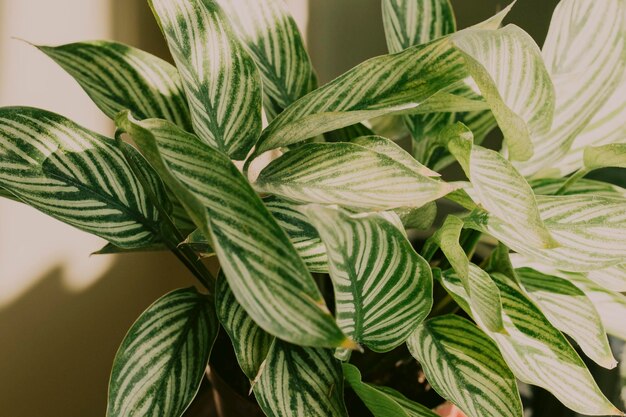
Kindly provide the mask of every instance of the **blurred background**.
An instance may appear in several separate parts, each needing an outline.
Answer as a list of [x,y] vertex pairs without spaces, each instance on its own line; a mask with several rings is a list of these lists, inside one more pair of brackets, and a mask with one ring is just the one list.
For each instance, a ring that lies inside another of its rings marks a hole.
[[[118,345],[135,318],[158,297],[172,289],[193,284],[190,275],[168,253],[91,256],[104,242],[53,220],[23,205],[3,200],[0,204],[0,414],[7,417],[77,417],[105,415],[109,370]],[[153,20],[145,0],[0,0],[0,106],[25,105],[40,107],[62,114],[93,130],[111,136],[113,124],[96,108],[73,80],[51,61],[21,39],[38,44],[54,45],[82,40],[109,39],[127,43],[168,59],[167,49]],[[380,12],[380,0],[288,0],[304,34],[321,82],[326,82],[363,60],[386,52]],[[526,29],[542,45],[556,0],[521,0],[507,20]],[[506,2],[496,0],[453,0],[460,28],[480,21],[505,7]]]

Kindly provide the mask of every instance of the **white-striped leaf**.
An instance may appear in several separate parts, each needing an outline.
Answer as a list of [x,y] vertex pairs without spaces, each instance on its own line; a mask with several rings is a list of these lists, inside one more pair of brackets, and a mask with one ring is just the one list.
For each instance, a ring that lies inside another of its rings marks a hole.
[[243,160],[257,140],[261,129],[261,84],[259,72],[254,62],[234,34],[226,17],[214,0],[148,0],[165,36],[182,78],[191,113],[193,125],[196,134],[213,147],[226,153],[234,159]]
[[472,323],[458,316],[447,315],[430,319],[420,325],[407,342],[410,352],[420,363],[429,382],[440,395],[455,404],[469,417],[519,417],[523,415],[521,402],[515,379],[493,341]]
[[442,283],[458,304],[476,320],[481,328],[495,341],[508,366],[516,377],[523,382],[541,387],[549,391],[567,407],[579,413],[587,415],[618,415],[622,414],[605,398],[582,360],[560,331],[553,327],[544,315],[513,280],[499,273],[493,273],[492,277],[500,289],[503,311],[503,321],[506,332],[502,333],[491,332],[482,325],[477,315],[473,314],[467,302],[468,298],[460,281],[454,277],[446,274],[442,275]]
[[472,185],[472,198],[491,215],[506,222],[509,227],[525,233],[528,244],[540,248],[553,247],[557,245],[541,219],[534,193],[524,177],[517,171],[513,165],[497,152],[473,144],[473,136],[467,128],[461,124],[456,124],[442,132],[441,139],[459,162]]
[[[0,109],[0,185],[22,201],[66,223],[99,236],[124,249],[130,249],[148,246],[159,239],[160,232],[158,211],[134,174],[114,140],[102,136],[81,127],[59,115],[39,109],[14,107]],[[158,178],[145,166],[146,173],[153,186],[152,193],[162,198],[163,190]]]
[[595,0],[562,0],[555,11],[543,50],[543,55],[547,69],[555,85],[557,99],[553,126],[549,131],[532,137],[535,150],[532,159],[517,165],[520,172],[526,176],[554,176],[556,170],[552,166],[566,155],[574,140],[585,128],[614,92],[622,78],[626,61],[626,2],[622,0],[605,0],[600,8]]
[[160,298],[143,313],[128,332],[116,355],[109,385],[107,417],[114,417],[181,416],[195,396],[200,385],[219,326],[210,298],[199,293],[193,288],[175,290]]
[[472,226],[487,232],[517,252],[529,258],[563,270],[582,272],[605,268],[626,263],[626,200],[622,197],[613,197],[588,194],[566,196],[537,196],[538,207],[545,225],[560,246],[550,249],[539,249],[529,243],[529,235],[523,231],[516,230],[505,221],[483,213],[477,213],[466,220],[476,222]]
[[581,290],[567,280],[559,277],[541,273],[530,268],[516,269],[516,274],[527,293],[540,308],[550,322],[558,329],[567,334],[575,340],[586,355],[600,365],[611,370],[617,363],[611,351],[604,327],[594,306]]
[[261,191],[277,195],[290,200],[306,203],[335,204],[358,210],[388,210],[405,207],[418,208],[445,195],[455,188],[449,184],[418,174],[412,169],[384,154],[379,153],[359,145],[348,143],[308,143],[288,152],[272,162],[262,171],[257,180],[256,188]]
[[[626,197],[626,190],[618,186],[604,182],[586,179],[580,179],[569,186],[565,191],[560,194],[565,195],[589,194],[613,197],[618,196]],[[533,189],[533,192],[537,195],[556,195],[562,188],[569,178],[540,178],[538,179],[530,180],[529,183]]]
[[264,203],[270,212],[289,237],[299,255],[305,263],[310,272],[328,273],[328,260],[325,247],[317,231],[304,214],[299,209],[300,206],[273,196],[264,199]]
[[275,339],[255,381],[254,390],[257,400],[267,417],[347,417],[343,396],[343,379],[341,363],[334,358],[332,350],[307,348],[291,345],[279,340]]
[[187,130],[191,130],[191,120],[180,77],[176,68],[165,61],[141,50],[120,43],[105,41],[93,41],[68,44],[55,47],[39,46],[38,48],[65,69],[81,86],[103,112],[112,119],[122,110],[129,109],[138,119],[159,118],[168,120]]
[[372,413],[374,417],[437,417],[437,414],[425,407],[408,399],[400,393],[390,388],[366,383],[362,382],[361,372],[353,365],[344,362],[343,366],[344,378],[367,407]]
[[243,372],[251,382],[255,379],[263,362],[266,358],[274,339],[270,334],[259,328],[237,301],[224,276],[220,271],[217,279],[215,297],[215,306],[218,319],[232,341],[237,360]]
[[423,252],[430,252],[429,245],[438,245],[463,283],[466,291],[470,296],[472,307],[481,317],[481,319],[490,330],[499,331],[503,329],[499,290],[485,271],[470,262],[464,250],[459,242],[464,224],[462,220],[455,216],[448,216],[441,227],[425,244]]
[[269,120],[273,118],[296,100],[317,88],[317,80],[297,26],[290,14],[284,0],[217,0],[220,5],[230,18],[234,28],[258,66],[263,81],[264,103],[264,108]]
[[296,344],[330,347],[351,347],[355,344],[345,337],[335,323],[312,277],[290,241],[246,180],[229,158],[194,136],[163,120],[151,119],[139,123],[126,114],[117,118],[118,125],[129,133],[169,187],[175,192],[201,230],[210,235],[220,264],[237,299],[259,326],[271,334]]
[[426,317],[432,306],[432,275],[428,263],[415,252],[404,234],[394,225],[377,214],[353,216],[341,209],[310,204],[302,209],[318,231],[327,249],[330,273],[334,285],[337,323],[347,336],[377,352],[386,352],[403,343],[420,322]]

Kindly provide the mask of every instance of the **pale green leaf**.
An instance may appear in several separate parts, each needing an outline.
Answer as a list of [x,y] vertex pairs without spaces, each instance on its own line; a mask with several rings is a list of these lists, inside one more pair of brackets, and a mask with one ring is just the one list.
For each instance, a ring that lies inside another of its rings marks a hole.
[[589,147],[585,148],[583,157],[584,163],[584,168],[587,170],[593,170],[608,167],[615,167],[626,168],[626,144],[610,144],[608,145],[593,147]]
[[[159,213],[125,159],[115,140],[107,138],[83,128],[61,116],[47,111],[30,108],[14,107],[0,109],[0,185],[20,200],[64,222],[105,239],[123,249],[131,249],[149,246],[160,238]],[[152,187],[151,192],[161,200],[164,193],[158,178],[146,167]]]
[[566,155],[575,139],[587,126],[617,88],[622,79],[626,62],[626,2],[622,0],[605,0],[599,8],[596,0],[562,0],[555,11],[543,50],[543,55],[547,69],[554,83],[556,91],[556,103],[553,126],[549,131],[532,137],[535,153],[531,159],[516,166],[524,176],[554,176],[557,171],[554,167]]
[[[569,186],[562,195],[590,194],[606,196],[619,196],[626,197],[626,190],[618,186],[604,182],[586,179],[580,179]],[[537,178],[528,182],[536,195],[554,195],[562,189],[568,178]]]
[[403,233],[394,225],[376,214],[352,216],[339,208],[312,205],[303,207],[303,211],[317,229],[327,249],[330,273],[334,285],[337,323],[347,336],[377,352],[386,352],[403,343],[420,322],[426,317],[432,307],[432,275],[428,263],[416,253]]
[[406,229],[428,230],[433,225],[437,215],[437,205],[434,201],[419,208],[409,208],[395,209],[394,212],[399,216],[400,220]]
[[386,155],[356,144],[346,143],[308,143],[288,152],[270,163],[260,174],[255,185],[259,191],[278,195],[290,200],[306,203],[335,204],[358,210],[389,210],[397,208],[418,208],[445,195],[455,188],[451,185],[416,173],[414,168],[410,168]]
[[81,86],[103,112],[112,119],[122,110],[129,109],[138,119],[159,118],[168,120],[187,130],[191,130],[191,120],[180,77],[176,68],[165,61],[141,50],[120,43],[105,41],[71,43],[55,47],[39,46],[37,47],[65,69]]
[[539,307],[549,321],[558,329],[567,334],[575,340],[587,356],[603,367],[611,369],[617,365],[610,348],[606,333],[599,316],[594,306],[581,290],[567,280],[556,276],[543,274],[530,268],[516,269],[516,274],[527,293]]
[[261,129],[261,104],[262,100],[260,75],[256,65],[234,34],[224,13],[214,0],[148,0],[160,25],[182,78],[191,113],[194,130],[198,136],[213,147],[226,153],[234,159],[243,160],[257,140]]
[[275,339],[255,381],[254,390],[257,400],[267,417],[347,417],[343,396],[343,379],[341,363],[334,358],[331,350],[307,348],[291,345]]
[[294,20],[290,15],[284,0],[217,0],[231,20],[233,27],[246,46],[248,51],[255,61],[259,69],[263,81],[264,103],[264,109],[270,120],[295,101],[316,88],[317,82],[310,60],[303,43],[302,37]]
[[355,346],[339,330],[306,266],[287,237],[244,177],[228,157],[192,135],[163,120],[151,119],[139,123],[126,114],[117,118],[118,125],[131,134],[135,141],[169,187],[174,191],[202,232],[209,234],[221,266],[237,299],[258,325],[269,333],[296,344],[330,347],[350,347]]
[[147,309],[129,330],[116,355],[109,385],[107,417],[181,416],[196,395],[203,377],[211,349],[219,328],[214,309],[209,297],[198,293],[194,288],[175,290],[162,297]]
[[425,407],[408,399],[400,393],[390,388],[375,385],[362,382],[360,371],[354,366],[344,362],[343,369],[345,379],[351,387],[375,417],[436,417],[437,414]]
[[442,284],[465,311],[472,315],[479,325],[496,343],[507,364],[517,378],[523,382],[541,387],[549,391],[567,407],[579,413],[589,415],[618,415],[622,414],[605,398],[582,360],[560,331],[553,327],[544,315],[513,280],[499,273],[493,273],[492,277],[500,289],[503,311],[503,321],[506,332],[502,333],[491,332],[482,325],[477,315],[473,313],[467,302],[468,297],[460,281],[452,276],[444,274],[442,278]]
[[521,402],[515,379],[493,341],[472,323],[458,316],[446,315],[427,320],[415,332],[407,342],[410,352],[420,363],[428,381],[439,394],[456,405],[469,417],[519,417],[523,415]]

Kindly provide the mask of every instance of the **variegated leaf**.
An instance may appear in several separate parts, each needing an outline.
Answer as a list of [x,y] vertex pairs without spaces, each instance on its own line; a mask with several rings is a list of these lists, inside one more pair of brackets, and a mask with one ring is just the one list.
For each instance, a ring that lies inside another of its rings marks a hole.
[[410,168],[386,155],[356,144],[346,143],[308,143],[288,152],[270,163],[259,175],[256,185],[257,190],[277,195],[290,200],[306,203],[335,204],[358,210],[388,210],[407,207],[418,208],[445,195],[455,188],[451,185],[416,173],[414,168]]
[[151,119],[139,122],[126,115],[118,116],[117,124],[129,133],[169,187],[174,191],[202,231],[210,235],[220,264],[237,299],[258,325],[271,334],[296,344],[330,347],[354,347],[354,343],[345,337],[335,323],[312,277],[285,233],[275,221],[247,181],[228,157],[208,145],[198,138],[163,120]]
[[257,140],[261,129],[261,85],[260,76],[256,65],[234,34],[227,19],[215,0],[148,0],[165,36],[182,78],[191,113],[194,130],[208,144],[226,153],[234,159],[243,160]]
[[103,112],[112,119],[122,110],[129,109],[138,119],[159,118],[168,120],[187,130],[191,130],[191,120],[180,77],[176,68],[165,61],[141,50],[120,43],[105,41],[93,41],[68,44],[55,47],[39,46],[37,47],[65,69],[81,86]]
[[419,208],[403,208],[394,210],[394,212],[400,219],[400,220],[406,229],[428,230],[433,225],[437,215],[437,205],[434,201]]
[[[61,116],[47,111],[30,108],[0,108],[0,185],[22,201],[66,223],[99,236],[124,249],[131,249],[149,246],[159,239],[160,232],[158,211],[134,174],[114,140],[102,136],[81,127]],[[163,190],[158,178],[153,174],[149,178],[152,183],[151,193],[163,198]]]
[[340,209],[315,205],[304,206],[303,211],[317,229],[327,249],[330,273],[334,285],[337,323],[347,336],[377,352],[386,352],[402,344],[415,328],[428,314],[432,305],[432,275],[428,263],[415,252],[403,233],[394,225],[376,214],[354,216]]
[[317,88],[317,80],[298,28],[294,20],[290,15],[284,0],[217,0],[232,21],[235,30],[244,43],[259,68],[263,82],[264,102],[264,109],[270,121],[293,102]]
[[543,274],[530,268],[516,269],[516,274],[527,293],[540,308],[550,322],[558,329],[567,334],[575,340],[587,356],[603,367],[610,369],[614,368],[617,363],[611,351],[604,327],[598,314],[591,301],[586,297],[584,293],[566,279],[555,276]]
[[579,413],[589,415],[618,415],[622,413],[612,405],[601,392],[584,363],[560,331],[553,327],[544,315],[513,280],[500,273],[493,273],[492,277],[500,289],[503,311],[503,321],[506,332],[500,333],[490,332],[480,321],[477,315],[473,313],[467,302],[468,298],[460,281],[454,277],[446,274],[442,275],[442,283],[458,304],[476,320],[481,328],[495,341],[506,363],[516,377],[523,382],[541,387],[549,391],[567,407]]
[[180,243],[180,246],[187,246],[202,258],[206,258],[211,257],[215,255],[215,251],[212,244],[210,236],[205,233],[202,229],[197,229],[190,233],[184,241]]
[[516,166],[524,176],[554,176],[556,170],[552,166],[566,155],[576,137],[581,133],[611,96],[621,82],[626,64],[626,0],[605,0],[600,8],[595,0],[562,0],[555,11],[543,50],[543,55],[548,72],[554,81],[556,92],[556,102],[554,122],[550,131],[532,137],[535,153],[531,159]]
[[219,327],[210,298],[199,293],[193,288],[175,290],[162,297],[143,313],[128,332],[116,355],[110,380],[107,417],[181,416],[195,396],[205,371],[211,349]]
[[456,405],[469,417],[519,417],[523,415],[521,402],[515,379],[493,341],[472,323],[458,316],[448,315],[429,319],[420,326],[407,342],[410,352],[420,363],[429,382],[439,394]]
[[343,363],[343,370],[345,379],[358,396],[372,413],[374,417],[437,417],[437,414],[425,407],[408,399],[400,393],[390,388],[382,386],[378,386],[362,382],[361,374],[358,368],[348,363]]
[[528,181],[536,195],[556,195],[558,191],[562,195],[592,194],[612,197],[619,196],[626,197],[626,190],[620,187],[605,182],[586,179],[581,179],[570,185],[566,190],[562,191],[565,184],[569,178],[541,178]]
[[608,167],[615,167],[626,168],[626,144],[607,144],[609,145],[597,146],[598,147],[592,146],[585,148],[583,157],[584,161],[584,168],[588,171]]

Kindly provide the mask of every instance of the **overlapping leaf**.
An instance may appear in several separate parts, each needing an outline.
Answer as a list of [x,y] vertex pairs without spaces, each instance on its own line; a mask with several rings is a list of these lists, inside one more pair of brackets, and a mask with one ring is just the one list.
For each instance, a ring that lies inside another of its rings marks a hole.
[[415,168],[408,167],[385,154],[351,143],[309,143],[288,152],[268,165],[261,173],[255,186],[258,190],[278,195],[290,200],[308,203],[335,204],[358,210],[387,210],[404,207],[417,208],[437,199],[453,190],[453,186],[444,182],[435,180],[415,172]]
[[613,197],[618,196],[626,196],[626,190],[620,187],[604,182],[586,179],[581,179],[570,185],[567,189],[563,191],[563,187],[569,178],[542,178],[528,181],[536,195],[556,195],[558,191],[562,195],[569,195],[590,194]]
[[317,88],[317,81],[307,52],[304,46],[302,38],[294,20],[290,15],[284,0],[217,0],[220,5],[230,18],[234,28],[258,66],[263,80],[264,108],[270,120],[296,100]]
[[521,402],[515,379],[493,341],[472,323],[457,316],[448,315],[430,319],[420,325],[407,343],[412,354],[420,363],[429,382],[438,393],[455,404],[469,417],[481,417],[485,416],[500,417],[510,416],[519,417],[523,416]]
[[345,379],[351,387],[372,413],[376,417],[436,417],[437,415],[429,409],[408,399],[400,393],[390,388],[382,386],[378,386],[362,382],[360,371],[354,366],[344,362],[343,369]]
[[168,120],[187,130],[192,130],[188,107],[179,75],[175,67],[157,57],[135,48],[120,43],[103,41],[73,43],[55,47],[39,46],[38,48],[49,56],[65,69],[81,86],[98,106],[108,117],[113,118],[122,110],[129,109],[138,119],[159,118]]
[[554,14],[543,50],[543,55],[547,69],[555,85],[556,99],[554,122],[550,131],[531,137],[536,152],[530,160],[516,165],[524,176],[551,176],[555,174],[554,163],[566,155],[576,137],[581,133],[611,96],[622,79],[626,62],[626,2],[622,0],[606,0],[600,8],[595,0],[562,0],[558,6]]
[[594,306],[584,293],[566,279],[555,276],[543,274],[530,268],[524,268],[515,270],[520,282],[534,302],[539,306],[546,317],[556,328],[567,334],[575,340],[586,355],[603,367],[611,369],[617,365],[610,348],[602,322]]
[[[130,249],[148,246],[159,238],[158,212],[124,158],[115,141],[85,129],[59,115],[38,109],[14,107],[0,109],[0,185],[22,201],[66,223],[99,236],[124,249]],[[153,185],[153,193],[162,197],[163,191],[157,177],[153,175],[150,179]]]
[[548,390],[567,407],[581,414],[594,415],[619,415],[620,413],[603,395],[584,363],[560,331],[552,326],[543,314],[513,280],[500,273],[495,273],[491,276],[499,287],[502,302],[505,333],[490,332],[481,324],[477,315],[473,314],[467,302],[468,298],[460,281],[449,275],[442,276],[442,283],[463,309],[472,315],[481,327],[496,343],[508,366],[519,380]]
[[164,180],[177,195],[201,230],[210,235],[220,264],[237,299],[260,327],[272,334],[294,343],[330,347],[349,347],[354,345],[339,330],[311,276],[285,233],[270,214],[247,181],[227,156],[209,146],[196,137],[165,121],[155,119],[139,122],[126,115],[121,115],[116,122],[129,133]]
[[234,34],[226,17],[214,0],[148,0],[165,36],[181,76],[189,104],[194,129],[198,136],[215,148],[225,152],[234,159],[241,160],[245,158],[259,136],[261,128],[261,84],[259,72],[254,62]]
[[213,306],[208,297],[198,293],[194,288],[175,290],[162,297],[145,311],[128,332],[117,353],[114,363],[109,386],[107,417],[181,416],[196,394],[205,371],[211,349],[219,327]]
[[403,233],[394,225],[376,214],[352,216],[348,213],[336,208],[311,205],[302,209],[317,229],[327,249],[330,273],[334,285],[337,323],[347,336],[377,352],[388,351],[400,345],[426,316],[432,305],[432,276],[428,263],[415,252]]

